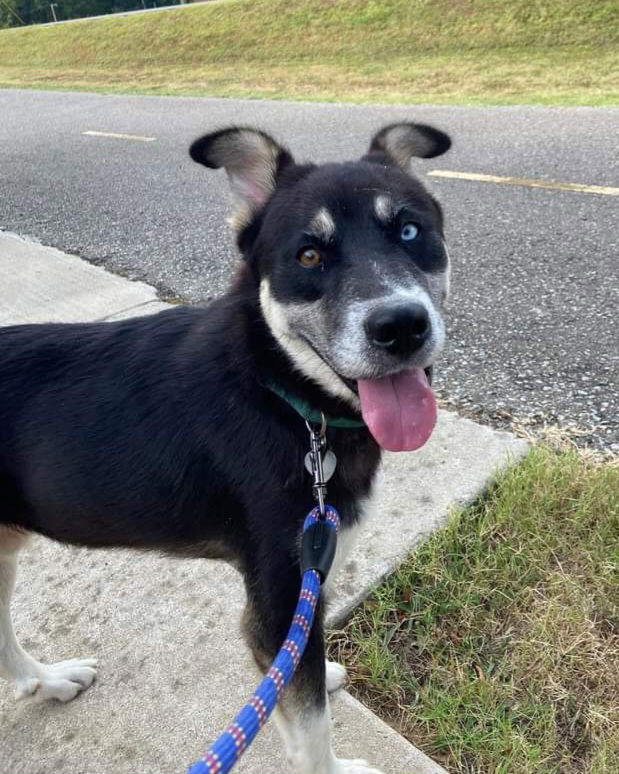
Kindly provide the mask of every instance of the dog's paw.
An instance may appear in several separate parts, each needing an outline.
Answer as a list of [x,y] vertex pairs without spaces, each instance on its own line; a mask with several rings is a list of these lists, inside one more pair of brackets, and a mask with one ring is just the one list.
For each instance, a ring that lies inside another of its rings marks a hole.
[[364,760],[336,759],[336,767],[333,772],[333,774],[383,774],[379,770],[372,767]]
[[72,659],[47,665],[36,662],[33,665],[32,673],[17,680],[16,685],[16,695],[18,699],[30,697],[41,701],[45,700],[54,699],[64,702],[68,702],[90,686],[95,678],[97,661],[93,657],[83,659]]
[[326,687],[328,693],[332,693],[342,688],[345,683],[347,675],[346,668],[337,662],[330,661],[326,661]]

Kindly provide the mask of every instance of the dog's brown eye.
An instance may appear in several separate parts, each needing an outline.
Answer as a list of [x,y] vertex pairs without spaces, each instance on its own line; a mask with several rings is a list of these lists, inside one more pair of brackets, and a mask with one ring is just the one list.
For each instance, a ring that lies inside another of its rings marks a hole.
[[298,262],[305,268],[311,269],[321,267],[323,260],[321,254],[317,249],[309,247],[303,249],[298,253],[297,258]]

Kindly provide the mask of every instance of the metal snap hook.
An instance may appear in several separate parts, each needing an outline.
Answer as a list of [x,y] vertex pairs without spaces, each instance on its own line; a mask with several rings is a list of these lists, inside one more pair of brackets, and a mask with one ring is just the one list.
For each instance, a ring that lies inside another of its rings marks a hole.
[[321,410],[321,423],[320,430],[316,430],[314,426],[307,419],[305,422],[308,431],[312,434],[316,433],[321,439],[325,438],[326,434],[327,426],[327,420],[325,414]]

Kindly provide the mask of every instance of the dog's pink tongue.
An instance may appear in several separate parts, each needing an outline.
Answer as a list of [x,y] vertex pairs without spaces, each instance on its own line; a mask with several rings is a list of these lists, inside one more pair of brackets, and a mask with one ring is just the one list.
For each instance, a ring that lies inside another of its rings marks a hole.
[[372,434],[381,447],[390,451],[410,451],[421,447],[431,435],[436,419],[436,402],[423,369],[416,368],[379,379],[358,381],[358,388],[363,418]]

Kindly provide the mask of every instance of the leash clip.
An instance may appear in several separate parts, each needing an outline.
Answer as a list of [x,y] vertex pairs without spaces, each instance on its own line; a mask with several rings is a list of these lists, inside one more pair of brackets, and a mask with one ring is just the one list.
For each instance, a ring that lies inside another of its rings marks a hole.
[[318,501],[320,517],[323,521],[326,517],[325,504],[327,489],[323,466],[322,452],[326,446],[326,435],[327,423],[325,414],[321,411],[321,425],[319,430],[306,421],[306,426],[310,434],[310,451],[308,455],[311,475],[313,476],[313,490],[314,498]]

